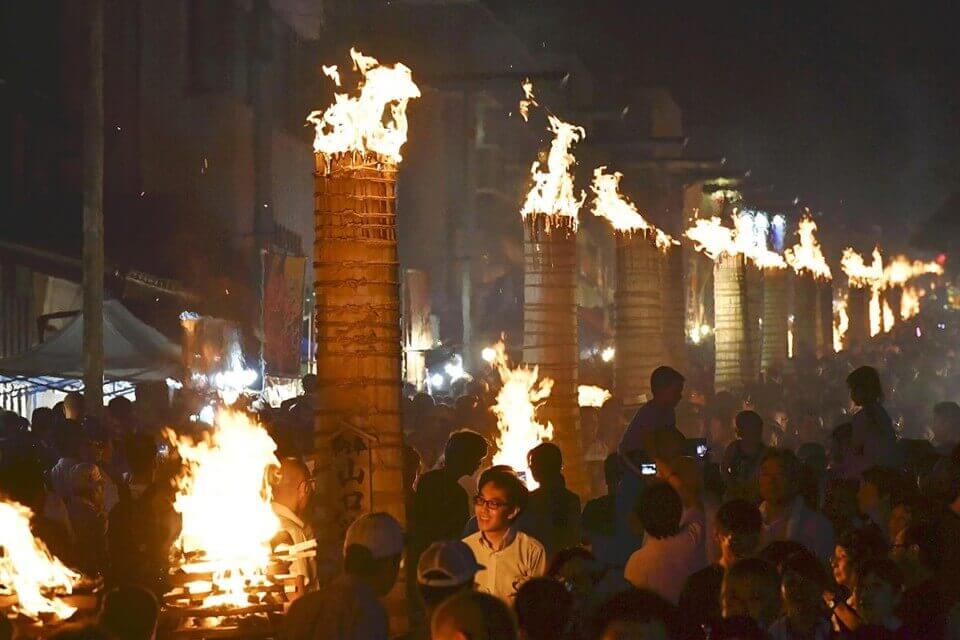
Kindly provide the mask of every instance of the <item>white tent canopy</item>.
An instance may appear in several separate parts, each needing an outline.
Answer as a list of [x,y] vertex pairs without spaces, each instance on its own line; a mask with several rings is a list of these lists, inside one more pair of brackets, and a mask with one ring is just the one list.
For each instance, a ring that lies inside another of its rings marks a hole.
[[[179,378],[182,369],[181,349],[158,331],[138,319],[116,300],[109,300],[104,303],[103,315],[104,333],[104,374],[106,379],[134,382],[161,381],[169,377]],[[63,329],[44,342],[22,353],[0,360],[0,377],[23,380],[32,380],[42,378],[83,378],[83,316],[79,313]]]

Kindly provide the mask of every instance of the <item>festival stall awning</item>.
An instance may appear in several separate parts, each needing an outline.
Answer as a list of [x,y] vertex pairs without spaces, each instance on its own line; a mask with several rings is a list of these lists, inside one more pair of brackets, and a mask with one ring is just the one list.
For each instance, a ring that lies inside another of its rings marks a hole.
[[[138,319],[116,300],[109,300],[104,303],[103,317],[104,333],[104,374],[106,379],[134,382],[161,381],[169,377],[179,378],[181,369],[181,349],[158,331]],[[83,316],[79,313],[59,332],[44,342],[22,353],[0,360],[0,377],[23,380],[53,377],[58,378],[83,378]]]

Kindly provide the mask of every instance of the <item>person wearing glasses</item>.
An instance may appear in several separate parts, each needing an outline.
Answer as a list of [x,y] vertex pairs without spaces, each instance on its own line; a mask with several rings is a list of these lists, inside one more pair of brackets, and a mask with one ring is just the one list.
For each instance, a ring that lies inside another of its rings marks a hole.
[[476,587],[478,591],[491,594],[512,603],[520,586],[528,580],[545,575],[546,568],[546,553],[542,544],[534,538],[518,530],[515,524],[528,499],[528,491],[517,475],[511,471],[500,468],[486,470],[481,476],[478,485],[478,493],[474,499],[474,507],[479,531],[463,539],[473,552],[479,565],[485,567],[475,575]]

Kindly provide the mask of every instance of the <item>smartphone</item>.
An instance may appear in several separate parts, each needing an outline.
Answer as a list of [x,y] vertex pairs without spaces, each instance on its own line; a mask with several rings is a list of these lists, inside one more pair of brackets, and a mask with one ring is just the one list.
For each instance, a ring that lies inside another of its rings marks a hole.
[[696,456],[699,458],[705,458],[708,452],[708,448],[706,444],[697,444],[696,449]]
[[170,449],[168,442],[160,442],[157,446],[157,452],[160,457],[166,458],[169,454]]
[[641,475],[647,476],[656,475],[657,471],[657,467],[656,463],[641,463]]
[[686,455],[695,456],[700,459],[704,459],[710,451],[705,438],[687,438],[684,449]]

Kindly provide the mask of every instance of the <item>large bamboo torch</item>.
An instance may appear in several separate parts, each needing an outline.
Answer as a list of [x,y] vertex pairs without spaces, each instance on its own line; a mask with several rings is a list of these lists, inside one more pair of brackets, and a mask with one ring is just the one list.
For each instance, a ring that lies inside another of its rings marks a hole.
[[818,358],[824,358],[833,352],[833,284],[832,280],[819,279],[816,284],[816,320],[817,354]]
[[746,274],[747,260],[735,240],[735,230],[722,225],[718,217],[707,219],[696,219],[692,227],[685,230],[685,235],[695,242],[695,248],[714,260],[714,304],[715,364],[714,391],[738,391],[743,389],[754,379],[752,374]]
[[[784,256],[797,275],[794,291],[793,357],[814,357],[818,352],[818,322],[822,322],[817,311],[819,295],[818,290],[818,281],[828,281],[832,279],[832,273],[825,259],[816,236],[817,225],[810,215],[806,215],[799,221],[798,228],[799,242],[785,251]],[[832,314],[831,316],[830,342],[832,345]]]
[[782,372],[788,358],[788,283],[787,272],[783,268],[769,267],[764,270],[763,289],[763,313],[761,359],[761,370],[766,376],[775,369]]
[[570,147],[585,136],[583,128],[562,121],[549,114],[549,130],[554,136],[544,164],[534,162],[531,169],[533,183],[521,210],[524,226],[524,362],[539,369],[540,375],[554,381],[552,392],[539,413],[540,418],[554,426],[553,438],[563,453],[566,480],[576,492],[587,488],[579,424],[578,381],[577,259],[576,236],[579,210],[586,195],[575,192],[571,170],[576,161]]
[[[682,310],[682,296],[679,290],[664,289],[664,272],[668,270],[667,256],[676,241],[647,222],[632,202],[619,192],[620,173],[605,173],[605,167],[597,167],[591,188],[596,197],[593,201],[593,214],[607,219],[616,231],[617,290],[615,299],[616,357],[614,364],[614,379],[617,394],[628,408],[636,407],[652,397],[649,382],[652,371],[666,362],[666,347],[664,309],[668,299],[678,300]],[[682,337],[683,326],[681,322],[679,329]]]
[[686,371],[688,367],[686,345],[686,304],[684,292],[684,256],[681,246],[673,245],[668,248],[661,264],[662,320],[662,330],[665,349],[664,363],[681,372]]
[[843,347],[848,348],[862,345],[868,338],[876,335],[882,331],[882,307],[881,294],[884,276],[883,260],[878,247],[873,250],[871,263],[867,263],[863,256],[849,247],[844,250],[841,260],[841,267],[848,278],[848,301],[847,305],[848,325]]
[[925,262],[918,260],[911,261],[904,255],[897,255],[891,259],[884,269],[885,296],[895,318],[904,321],[916,315],[920,309],[920,298],[924,291],[908,283],[914,279],[926,275],[942,275],[944,271],[943,266],[934,261]]
[[[409,68],[401,64],[389,67],[352,49],[351,57],[362,78],[356,96],[337,94],[335,103],[323,112],[312,112],[307,120],[315,125],[315,272],[318,409],[315,426],[315,472],[321,485],[320,496],[328,516],[322,531],[316,532],[320,548],[340,550],[346,527],[357,516],[368,511],[386,511],[404,522],[404,496],[400,410],[402,361],[396,225],[396,176],[407,131],[406,109],[409,99],[421,96]],[[324,67],[324,72],[341,85],[336,67]],[[392,602],[391,618],[400,612],[399,604]]]

